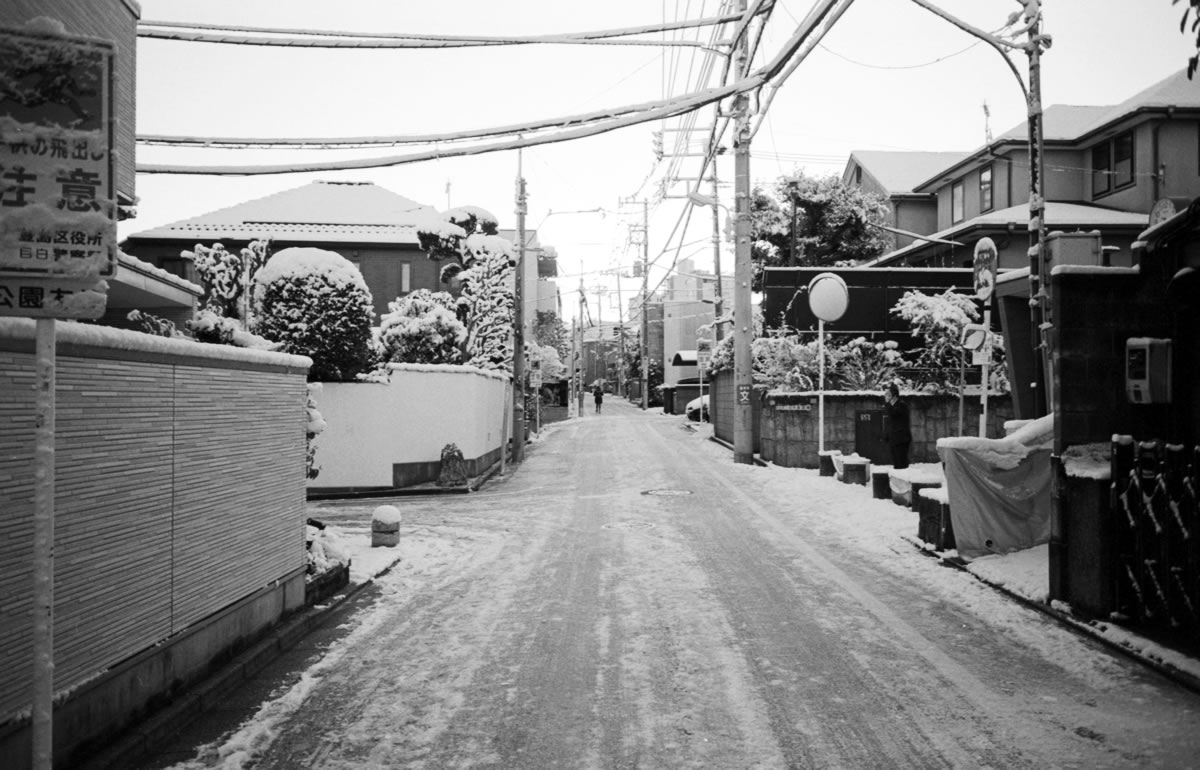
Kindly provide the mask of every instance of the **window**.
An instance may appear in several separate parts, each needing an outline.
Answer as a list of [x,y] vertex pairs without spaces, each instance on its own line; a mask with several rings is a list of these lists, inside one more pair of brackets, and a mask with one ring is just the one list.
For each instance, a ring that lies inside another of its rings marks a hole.
[[1131,132],[1116,137],[1113,141],[1113,183],[1114,189],[1133,183],[1133,138]]
[[1093,182],[1092,187],[1093,197],[1097,197],[1132,184],[1134,180],[1133,138],[1131,131],[1105,141],[1093,147],[1091,155]]
[[405,263],[401,263],[400,288],[400,293],[407,293],[411,291],[411,263],[403,262]]
[[951,204],[952,223],[956,223],[963,220],[965,214],[964,209],[964,184],[960,180],[952,185]]
[[993,190],[992,183],[993,169],[990,165],[980,170],[979,187],[980,212],[990,211],[993,207]]
[[1106,142],[1093,148],[1092,152],[1093,196],[1104,194],[1109,191],[1111,181],[1109,172],[1111,165],[1109,149],[1109,144]]

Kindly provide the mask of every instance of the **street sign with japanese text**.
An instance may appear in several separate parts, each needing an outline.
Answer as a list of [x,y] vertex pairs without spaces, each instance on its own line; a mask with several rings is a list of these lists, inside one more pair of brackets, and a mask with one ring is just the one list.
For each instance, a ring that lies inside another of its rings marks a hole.
[[8,76],[0,80],[0,314],[31,317],[96,318],[104,313],[106,279],[115,275],[117,267],[116,213],[111,122],[113,45],[107,41],[0,29],[0,56]]
[[751,405],[751,386],[742,384],[737,385],[737,405]]

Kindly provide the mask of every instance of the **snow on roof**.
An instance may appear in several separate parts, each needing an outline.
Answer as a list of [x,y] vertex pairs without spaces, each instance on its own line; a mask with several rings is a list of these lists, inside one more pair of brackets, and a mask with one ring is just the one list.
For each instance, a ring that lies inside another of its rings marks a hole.
[[949,167],[953,166],[969,156],[970,152],[935,152],[854,150],[851,154],[851,161],[857,160],[858,164],[887,191],[892,194],[912,193],[917,185]]
[[[313,361],[308,357],[261,350],[197,342],[186,338],[169,338],[116,328],[70,321],[61,321],[56,326],[56,338],[60,342],[105,348],[114,350],[186,356],[217,360],[262,364],[308,369]],[[0,339],[17,340],[34,340],[36,335],[36,325],[33,319],[0,317]]]
[[[1043,132],[1045,141],[1072,141],[1088,132],[1097,122],[1101,116],[1110,113],[1114,108],[1110,105],[1052,105],[1044,110]],[[997,137],[995,141],[1027,141],[1028,137],[1027,121],[1023,121]]]
[[264,237],[317,238],[328,241],[361,241],[380,240],[391,243],[417,243],[413,216],[433,209],[370,182],[314,181],[307,185],[287,190],[130,235],[130,239],[171,238],[227,238],[231,239]]
[[[135,270],[194,295],[199,297],[203,292],[203,287],[166,271],[150,263],[145,262],[118,250],[118,259],[119,267]],[[120,271],[115,279],[120,281]]]
[[[1062,230],[1093,229],[1100,227],[1144,227],[1147,217],[1145,213],[1123,211],[1083,204],[1062,202],[1046,202],[1045,207],[1045,227]],[[992,227],[1005,227],[1011,222],[1023,230],[1030,217],[1027,203],[985,213],[933,234],[929,237],[945,240],[953,239],[973,229]],[[859,267],[875,267],[902,260],[913,253],[929,248],[928,242],[917,241],[864,264]]]

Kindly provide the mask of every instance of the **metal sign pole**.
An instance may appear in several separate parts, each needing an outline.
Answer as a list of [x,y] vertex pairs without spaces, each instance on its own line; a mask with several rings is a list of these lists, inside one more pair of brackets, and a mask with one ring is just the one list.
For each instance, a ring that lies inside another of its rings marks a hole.
[[824,452],[824,402],[825,380],[825,343],[824,320],[818,319],[818,335],[819,375],[818,410],[819,453]]
[[986,302],[983,317],[983,325],[986,331],[985,340],[982,349],[985,355],[982,363],[981,384],[981,412],[979,426],[979,438],[987,438],[987,421],[990,361],[991,357],[991,302],[990,297]]
[[34,539],[33,548],[33,633],[32,712],[33,766],[37,770],[51,770],[53,763],[53,680],[54,666],[53,643],[55,492],[56,322],[55,318],[38,318],[36,324],[36,395],[34,479],[35,483]]

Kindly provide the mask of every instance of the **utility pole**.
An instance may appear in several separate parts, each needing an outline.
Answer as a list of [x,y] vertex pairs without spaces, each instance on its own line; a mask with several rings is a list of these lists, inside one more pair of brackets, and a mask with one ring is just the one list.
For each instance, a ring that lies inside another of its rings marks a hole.
[[640,343],[641,365],[641,408],[644,412],[648,407],[648,296],[648,274],[649,252],[648,223],[648,200],[642,199],[643,209],[642,292],[641,309],[641,338]]
[[583,321],[586,305],[583,280],[583,267],[581,262],[580,271],[579,304],[578,344],[579,354],[577,372],[578,387],[577,392],[578,414],[582,417],[584,406],[583,368],[585,360],[584,345],[584,332]]
[[622,268],[618,268],[616,272],[617,284],[617,292],[619,359],[617,370],[617,391],[620,396],[625,397],[625,343],[624,316],[622,302],[621,279]]
[[[753,464],[753,433],[752,394],[753,378],[751,352],[753,325],[751,302],[751,280],[752,276],[750,230],[750,139],[749,100],[747,94],[739,93],[734,99],[735,226],[734,369],[735,400],[733,413],[734,419],[733,431],[734,463]],[[740,77],[745,70],[748,57],[748,37],[744,32],[738,41],[735,59],[735,77]],[[739,13],[745,15],[747,8],[747,0],[738,0],[737,7]]]
[[1035,15],[1029,20],[1027,48],[1028,64],[1028,108],[1030,199],[1029,255],[1030,259],[1030,297],[1032,340],[1036,363],[1032,407],[1034,417],[1046,415],[1051,408],[1051,391],[1046,387],[1051,351],[1043,325],[1048,319],[1042,267],[1046,261],[1043,254],[1045,240],[1044,161],[1044,136],[1040,81],[1040,56],[1044,40],[1040,33],[1041,12],[1035,3],[1031,12]]
[[723,295],[722,276],[720,263],[721,233],[719,218],[719,192],[716,153],[713,154],[711,177],[713,204],[712,208],[713,236],[713,261],[716,280],[714,291],[714,336],[715,342],[719,342],[723,336],[721,320],[723,313]]
[[514,391],[513,402],[512,459],[514,464],[520,464],[524,458],[525,428],[525,403],[524,309],[523,288],[525,273],[526,235],[525,230],[525,217],[527,211],[525,181],[523,177],[521,149],[518,149],[518,173],[516,181],[516,206],[518,247],[517,252],[516,279],[514,287],[514,316],[513,385]]

